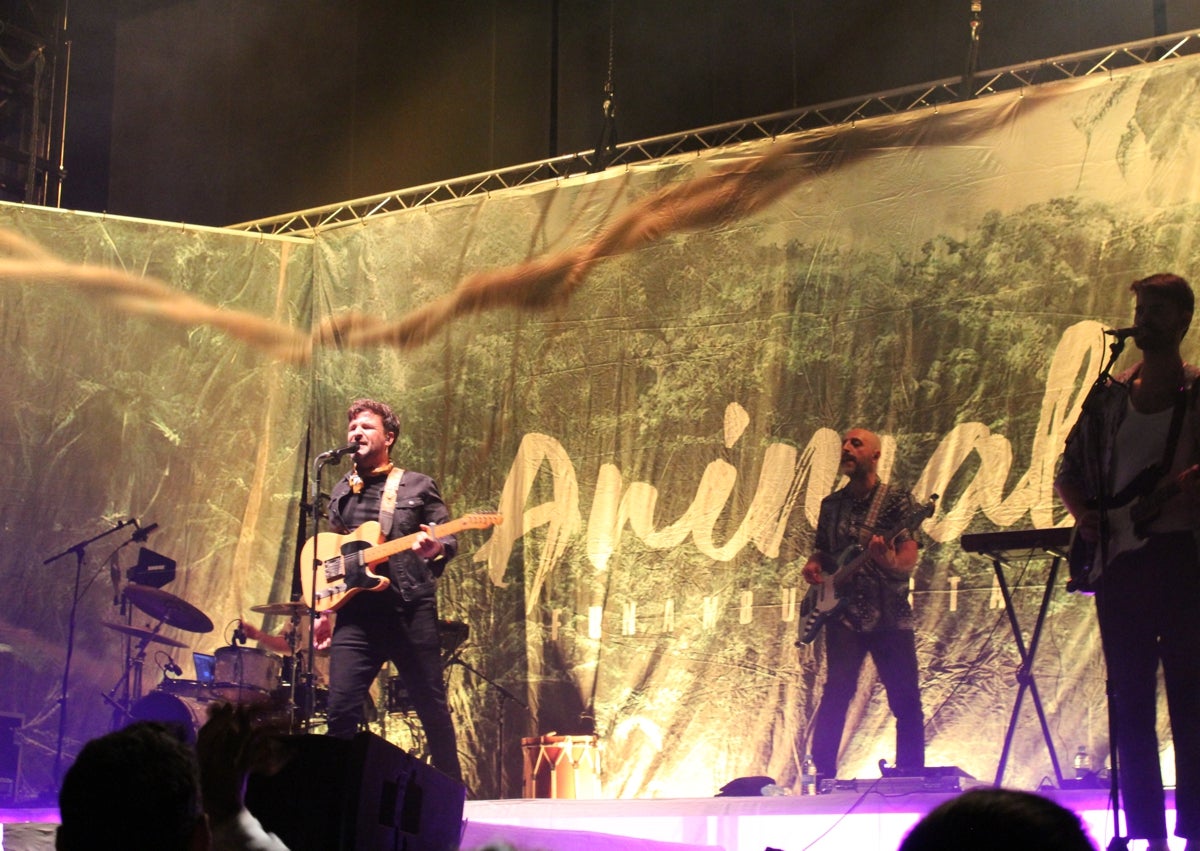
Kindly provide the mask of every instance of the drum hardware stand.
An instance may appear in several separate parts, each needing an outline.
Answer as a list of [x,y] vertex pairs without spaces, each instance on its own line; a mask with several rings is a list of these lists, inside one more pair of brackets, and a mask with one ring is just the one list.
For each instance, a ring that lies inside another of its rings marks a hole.
[[[117,730],[126,722],[132,719],[131,709],[133,701],[133,694],[141,695],[143,666],[147,647],[150,642],[150,638],[143,638],[139,642],[136,654],[131,652],[131,639],[126,638],[124,643],[125,649],[125,668],[123,674],[109,691],[100,697],[114,709],[112,729]],[[122,698],[118,699],[115,696],[118,690],[122,690]],[[155,633],[161,627],[162,621],[154,628]]]
[[[130,711],[134,700],[135,692],[140,697],[142,676],[141,669],[149,639],[142,639],[136,657],[131,653],[132,639],[127,634],[122,641],[124,656],[124,670],[122,675],[109,692],[101,695],[102,699],[115,709],[111,729],[114,731],[133,718]],[[128,602],[123,589],[119,596],[114,598],[114,605],[119,605],[119,612],[126,626],[132,626],[133,607]],[[162,621],[152,630],[157,633],[162,625]],[[121,698],[114,697],[120,688]],[[130,677],[131,672],[135,675]]]
[[136,520],[130,518],[119,523],[106,531],[73,545],[67,549],[44,560],[43,567],[71,553],[75,553],[75,577],[68,623],[67,643],[62,682],[59,700],[59,723],[52,777],[56,790],[62,783],[62,761],[67,721],[67,708],[70,668],[73,654],[83,561],[87,546],[130,525],[137,526]]
[[459,653],[455,651],[444,663],[444,668],[448,670],[453,665],[458,665],[493,687],[500,696],[497,727],[498,743],[496,750],[496,765],[497,791],[498,797],[502,798],[504,793],[503,768],[505,700],[509,700],[521,707],[532,717],[532,713],[528,705],[504,686],[483,674],[462,659]]
[[[313,686],[309,679],[312,671],[311,657],[306,649],[302,654],[299,650],[299,629],[301,618],[299,611],[294,611],[290,619],[293,628],[288,632],[287,640],[292,660],[292,670],[287,695],[288,733],[292,735],[295,731],[298,710],[302,713],[303,720],[306,726],[313,713],[314,705],[313,697],[314,693]],[[302,677],[307,680],[301,690],[302,707],[297,704],[297,683]]]

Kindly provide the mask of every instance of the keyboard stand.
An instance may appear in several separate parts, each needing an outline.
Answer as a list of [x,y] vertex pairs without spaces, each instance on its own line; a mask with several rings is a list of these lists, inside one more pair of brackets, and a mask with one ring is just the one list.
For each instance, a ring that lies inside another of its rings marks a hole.
[[1001,786],[1025,694],[1029,693],[1037,713],[1059,789],[1063,787],[1063,775],[1032,669],[1049,606],[1056,583],[1062,555],[1058,553],[1051,553],[1052,559],[1042,600],[1028,648],[1026,648],[1021,630],[1013,604],[1011,593],[1002,567],[1003,559],[997,554],[991,552],[995,574],[997,578],[1021,661],[1017,676],[1019,687],[1000,757],[994,782],[995,787]]

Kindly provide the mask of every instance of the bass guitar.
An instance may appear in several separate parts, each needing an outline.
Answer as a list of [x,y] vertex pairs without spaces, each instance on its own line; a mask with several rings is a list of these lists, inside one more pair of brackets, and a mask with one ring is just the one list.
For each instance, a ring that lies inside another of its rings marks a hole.
[[[1162,478],[1159,465],[1152,465],[1141,472],[1106,505],[1107,533],[1102,557],[1099,541],[1086,541],[1079,533],[1078,524],[1073,530],[1068,553],[1069,578],[1067,588],[1071,592],[1092,593],[1104,567],[1104,562],[1111,563],[1118,555],[1140,549],[1146,542],[1148,525],[1157,517],[1168,502],[1181,493],[1184,483],[1200,475],[1200,465],[1195,465],[1155,487]],[[1088,508],[1096,508],[1095,502],[1089,502]]]
[[[799,644],[808,645],[814,640],[827,620],[835,616],[846,604],[845,593],[854,577],[870,559],[870,552],[860,544],[853,544],[842,551],[830,566],[830,571],[821,570],[827,575],[825,581],[811,586],[801,606],[801,615],[804,619],[799,640]],[[914,532],[926,518],[932,516],[938,495],[933,494],[926,503],[916,506],[904,515],[900,522],[881,536],[890,545],[904,532]]]
[[[321,613],[335,611],[361,591],[380,592],[391,584],[387,577],[377,575],[372,569],[392,555],[412,548],[421,532],[386,541],[378,521],[370,521],[343,535],[331,532],[319,533],[304,544],[301,555],[301,576],[304,600],[313,609]],[[489,528],[503,523],[499,512],[484,512],[469,515],[435,526],[435,534],[452,535],[465,530]]]

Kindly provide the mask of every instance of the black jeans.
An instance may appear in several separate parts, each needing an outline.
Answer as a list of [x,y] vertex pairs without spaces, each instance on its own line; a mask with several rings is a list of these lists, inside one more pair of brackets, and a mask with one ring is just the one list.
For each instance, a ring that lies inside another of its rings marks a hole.
[[401,612],[367,618],[358,618],[339,615],[335,626],[330,655],[330,681],[327,722],[329,735],[350,739],[365,720],[363,708],[371,684],[384,663],[390,660],[395,664],[423,728],[433,765],[448,776],[462,781],[454,728],[448,706],[442,668],[440,641],[435,600],[425,600],[406,605]]
[[866,655],[870,653],[886,691],[889,707],[896,719],[896,748],[895,763],[898,768],[915,773],[924,767],[924,734],[914,634],[911,630],[883,630],[859,633],[832,619],[824,626],[827,664],[827,679],[815,718],[811,752],[819,775],[830,778],[837,777],[837,764],[848,708],[856,692],[859,674]]
[[1101,575],[1096,600],[1114,712],[1120,789],[1130,838],[1165,838],[1164,800],[1156,722],[1158,665],[1161,661],[1175,752],[1177,835],[1200,839],[1200,562],[1192,532],[1152,535],[1141,549],[1118,555]]

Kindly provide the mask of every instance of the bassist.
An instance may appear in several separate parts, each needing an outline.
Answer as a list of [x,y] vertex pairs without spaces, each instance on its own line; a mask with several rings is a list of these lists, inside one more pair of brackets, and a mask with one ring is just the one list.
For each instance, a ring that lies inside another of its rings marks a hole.
[[824,626],[828,676],[814,722],[811,750],[819,777],[836,778],[837,764],[848,709],[856,691],[859,674],[866,655],[870,653],[886,691],[889,707],[896,718],[896,774],[920,774],[924,766],[924,736],[912,612],[908,599],[909,579],[917,564],[918,542],[905,530],[887,541],[877,532],[894,527],[901,518],[914,512],[915,502],[910,492],[881,482],[877,470],[882,448],[877,434],[855,427],[843,439],[839,471],[850,479],[844,487],[823,499],[820,509],[813,552],[802,573],[810,585],[836,581],[837,556],[864,546],[869,556],[844,589],[838,589],[846,604]]

